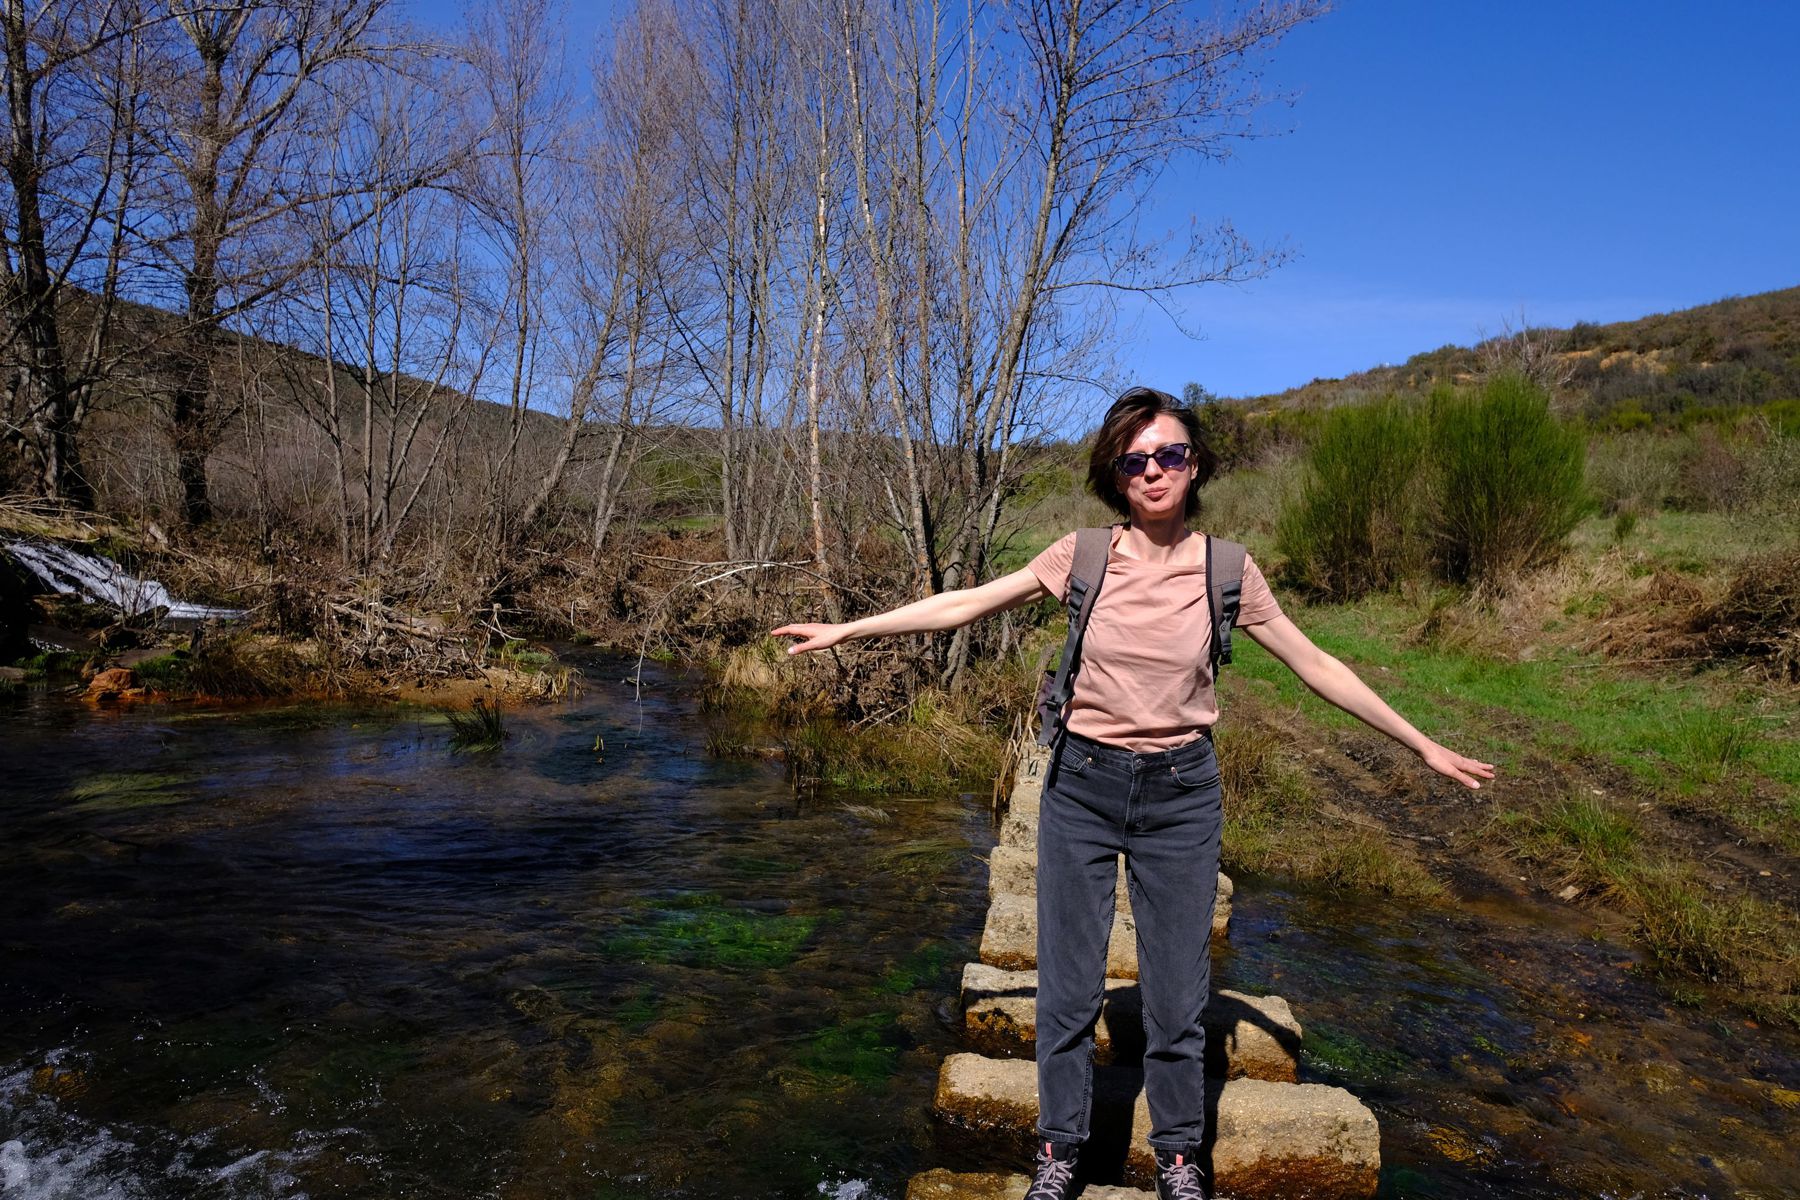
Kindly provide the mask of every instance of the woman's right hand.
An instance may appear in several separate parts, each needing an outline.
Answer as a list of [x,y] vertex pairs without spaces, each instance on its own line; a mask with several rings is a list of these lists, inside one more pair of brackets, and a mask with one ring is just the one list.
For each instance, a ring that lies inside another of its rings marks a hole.
[[827,649],[844,641],[849,635],[850,626],[846,624],[812,623],[787,624],[771,631],[771,637],[794,636],[804,640],[788,647],[787,651],[790,655]]

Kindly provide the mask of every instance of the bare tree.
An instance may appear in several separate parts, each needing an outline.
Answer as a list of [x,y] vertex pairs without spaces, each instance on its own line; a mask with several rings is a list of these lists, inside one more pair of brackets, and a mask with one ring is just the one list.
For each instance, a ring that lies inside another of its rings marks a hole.
[[[330,88],[340,69],[380,56],[374,37],[387,0],[163,0],[179,37],[165,38],[151,136],[164,164],[168,188],[155,212],[164,262],[178,275],[185,326],[175,349],[172,418],[183,514],[190,523],[204,523],[213,514],[207,486],[207,460],[232,412],[213,406],[212,363],[227,321],[268,299],[305,267],[304,240],[292,237],[296,215],[320,199],[305,189],[308,160],[320,150],[314,132],[328,126]],[[356,188],[397,188],[385,174],[353,181]]]
[[[289,358],[289,394],[327,440],[336,469],[339,548],[343,562],[367,574],[386,561],[470,410],[471,398],[492,361],[494,324],[477,320],[468,293],[468,209],[450,191],[425,182],[445,179],[468,155],[464,134],[448,110],[446,80],[372,71],[335,112],[307,190],[322,199],[304,212],[312,240],[306,271],[285,290],[286,340],[313,351],[314,359]],[[396,191],[345,185],[395,170],[419,185]]]
[[0,47],[3,51],[9,127],[4,164],[9,201],[0,217],[0,244],[5,256],[5,278],[0,283],[0,356],[8,363],[4,439],[26,459],[38,492],[92,508],[96,494],[81,461],[80,438],[98,383],[113,360],[111,338],[134,186],[141,165],[135,134],[141,85],[141,43],[150,19],[134,4],[88,0],[35,4],[25,0],[0,0]]
[[[1032,0],[991,8],[877,10],[858,0],[838,0],[856,197],[868,273],[865,341],[897,451],[895,516],[914,556],[918,590],[964,586],[985,574],[1008,488],[1010,448],[1020,431],[1042,418],[1065,378],[1089,375],[1098,362],[1107,296],[1130,291],[1164,300],[1182,286],[1253,276],[1276,261],[1219,223],[1173,251],[1138,232],[1136,210],[1171,160],[1224,158],[1233,139],[1253,132],[1257,55],[1324,6],[1319,0],[1285,0],[1199,17],[1185,4]],[[952,680],[967,660],[969,633],[948,645],[942,665]]]
[[1477,330],[1476,355],[1479,373],[1484,377],[1507,373],[1522,375],[1552,398],[1558,396],[1574,376],[1576,360],[1566,354],[1568,335],[1564,330],[1531,326],[1522,309],[1516,319],[1503,316],[1498,334],[1489,337],[1485,330]]

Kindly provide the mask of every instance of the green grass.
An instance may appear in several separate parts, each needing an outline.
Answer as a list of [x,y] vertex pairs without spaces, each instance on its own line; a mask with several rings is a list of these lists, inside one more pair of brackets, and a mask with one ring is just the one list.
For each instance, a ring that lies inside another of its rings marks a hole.
[[1560,873],[1562,880],[1609,897],[1636,920],[1638,936],[1660,971],[1692,976],[1733,989],[1733,999],[1761,1015],[1800,1022],[1800,927],[1793,914],[1753,897],[1718,895],[1692,865],[1647,844],[1634,815],[1612,808],[1598,798],[1568,797],[1536,808],[1497,811],[1494,824],[1520,857]]
[[500,647],[490,650],[490,659],[498,665],[510,667],[532,674],[537,674],[551,667],[556,661],[553,655],[545,651],[532,649],[523,639],[509,638]]
[[154,691],[173,692],[184,692],[191,686],[192,670],[192,660],[185,651],[178,651],[137,662],[131,669],[140,684]]
[[1372,892],[1414,899],[1441,899],[1447,891],[1411,854],[1378,830],[1349,824],[1326,813],[1298,771],[1280,753],[1280,737],[1264,726],[1239,721],[1220,732],[1218,745],[1225,800],[1222,857],[1227,867],[1261,873],[1280,873],[1350,891]]
[[[1744,515],[1721,512],[1667,510],[1639,515],[1625,540],[1629,552],[1652,564],[1693,574],[1740,561],[1767,550],[1772,542],[1767,522],[1745,519]],[[1584,519],[1571,535],[1570,544],[1575,551],[1592,556],[1605,551],[1617,541],[1614,516],[1598,515]]]
[[1005,739],[986,730],[928,712],[894,724],[851,727],[820,718],[777,733],[796,784],[805,787],[823,786],[862,793],[939,792],[985,788],[999,771]]
[[72,674],[78,670],[84,660],[83,656],[74,652],[61,650],[41,650],[17,661],[14,665],[22,669],[26,680],[41,680],[52,676]]
[[[1800,703],[1778,696],[1752,705],[1735,677],[1722,672],[1651,675],[1627,672],[1597,656],[1553,649],[1526,661],[1498,660],[1478,653],[1418,646],[1410,641],[1421,620],[1417,608],[1391,596],[1345,605],[1290,606],[1290,614],[1318,645],[1350,664],[1375,690],[1425,733],[1473,756],[1516,767],[1525,748],[1561,761],[1588,756],[1625,770],[1651,795],[1696,802],[1728,814],[1790,848],[1800,850],[1800,829],[1791,804],[1759,802],[1761,793],[1791,794],[1800,787],[1800,736],[1775,731],[1800,729]],[[1254,686],[1282,705],[1297,707],[1307,718],[1332,729],[1355,726],[1354,719],[1312,697],[1286,668],[1245,638],[1225,687]]]
[[1556,802],[1541,812],[1501,811],[1495,817],[1523,857],[1560,869],[1563,880],[1589,890],[1598,890],[1616,894],[1629,892],[1641,867],[1637,821],[1591,797],[1570,797]]

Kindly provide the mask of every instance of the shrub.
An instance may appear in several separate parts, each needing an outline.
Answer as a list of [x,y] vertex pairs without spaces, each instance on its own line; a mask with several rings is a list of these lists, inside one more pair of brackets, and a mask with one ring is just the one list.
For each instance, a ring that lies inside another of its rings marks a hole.
[[1685,447],[1676,437],[1646,433],[1642,434],[1604,434],[1591,437],[1588,447],[1587,478],[1593,495],[1604,511],[1611,513],[1629,510],[1651,514],[1663,508],[1676,491]]
[[1338,600],[1394,585],[1407,575],[1416,557],[1411,530],[1415,525],[1416,481],[1426,440],[1424,424],[1417,409],[1396,399],[1331,409],[1310,451],[1298,501],[1285,509],[1277,527],[1277,546],[1288,559],[1290,574],[1298,585]]
[[1436,483],[1431,522],[1438,566],[1451,582],[1496,586],[1523,569],[1554,560],[1589,506],[1584,477],[1585,446],[1581,435],[1552,416],[1547,394],[1520,376],[1501,374],[1474,393],[1440,392],[1433,396],[1431,444]]

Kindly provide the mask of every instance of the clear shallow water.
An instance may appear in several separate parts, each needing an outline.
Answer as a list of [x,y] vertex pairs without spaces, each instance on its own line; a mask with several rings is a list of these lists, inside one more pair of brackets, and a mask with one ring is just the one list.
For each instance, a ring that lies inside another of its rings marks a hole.
[[1385,1195],[1463,1197],[1800,1197],[1800,1040],[1792,1030],[1763,1028],[1739,1014],[1674,1007],[1625,947],[1593,936],[1578,913],[1504,904],[1444,908],[1286,889],[1270,881],[1244,880],[1220,974],[1239,985],[1287,997],[1306,1029],[1302,1077],[1348,1087],[1373,1108],[1382,1127]]
[[509,743],[495,756],[451,756],[444,727],[427,717],[331,710],[213,713],[167,708],[104,716],[56,703],[33,703],[7,717],[6,801],[0,812],[0,1144],[5,1196],[387,1196],[814,1195],[862,1180],[902,1181],[930,1150],[929,1100],[937,1064],[955,1041],[936,1013],[977,943],[985,887],[975,855],[993,840],[984,796],[882,801],[878,811],[792,797],[779,764],[710,759],[692,685],[663,678],[646,690],[641,718],[627,687],[599,682],[569,710],[513,714]]
[[[778,763],[711,758],[696,682],[649,671],[641,710],[616,663],[596,661],[589,691],[567,708],[512,714],[512,740],[495,756],[453,756],[437,717],[335,708],[214,711],[161,707],[107,715],[53,698],[19,699],[0,718],[0,1197],[56,1198],[815,1196],[893,1200],[914,1169],[1012,1166],[939,1143],[928,1113],[939,1062],[960,1047],[943,1007],[976,947],[987,900],[981,855],[994,841],[985,797],[796,801]],[[1388,1196],[1800,1196],[1800,1056],[1793,1035],[1677,1009],[1623,966],[1630,954],[1534,910],[1416,909],[1240,879],[1232,946],[1219,960],[1221,982],[1286,995],[1308,1030],[1308,1076],[1352,1087],[1382,1123]]]

